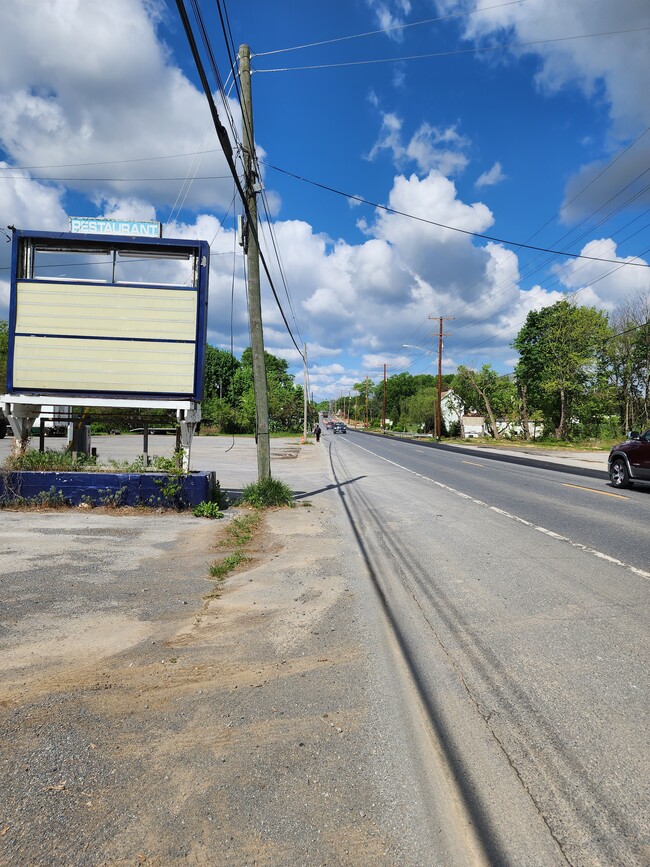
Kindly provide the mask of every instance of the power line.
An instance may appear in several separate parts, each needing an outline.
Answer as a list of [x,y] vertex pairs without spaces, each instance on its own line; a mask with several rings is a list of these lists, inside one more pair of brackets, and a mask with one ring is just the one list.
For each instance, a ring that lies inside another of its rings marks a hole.
[[[259,245],[256,227],[251,217],[246,195],[238,175],[234,161],[233,149],[226,130],[220,119],[212,94],[205,71],[184,5],[183,0],[176,0],[178,10],[183,24],[193,57],[208,103],[219,141],[222,145],[223,151],[245,211],[249,227],[254,233]],[[281,305],[265,258],[260,249],[259,256],[272,292],[288,333],[301,358],[302,352],[293,334]],[[196,13],[200,14],[196,7],[195,0],[192,0]],[[207,34],[202,26],[205,40]]]
[[481,13],[513,5],[519,5],[530,0],[509,0],[509,2],[470,11],[456,13],[408,23],[399,24],[371,31],[324,40],[263,52],[256,52],[252,57],[266,56],[337,43],[376,35],[380,35],[400,30],[405,30],[414,27],[466,17],[475,13]]
[[[61,177],[33,176],[27,177],[20,175],[13,176],[9,175],[0,175],[0,181],[5,180],[20,180],[30,182],[34,181],[43,182],[51,181],[60,182],[104,182],[109,183],[126,182],[133,183],[162,182],[168,181],[171,182],[186,181],[188,176],[182,177],[126,177],[122,178],[106,177]],[[225,175],[221,176],[194,176],[193,180],[207,180],[228,179],[232,175]],[[196,155],[201,155],[198,151]]]
[[602,341],[605,343],[627,334],[646,327],[650,326],[650,320],[647,320],[646,322],[636,325],[625,330],[621,332],[615,334]]
[[[440,228],[466,235],[506,245],[577,259],[584,259],[615,264],[621,264],[618,260],[592,256],[533,245],[476,232],[448,225],[389,207],[337,189],[304,177],[266,162],[262,162],[265,166],[286,175],[332,193],[390,213]],[[629,261],[622,264],[648,268],[650,264],[643,262],[637,262]]]
[[637,33],[647,31],[650,27],[643,27],[612,31],[608,31],[545,39],[496,44],[487,46],[475,46],[470,48],[397,57],[368,59],[355,61],[345,61],[334,63],[263,69],[254,69],[258,73],[273,73],[338,68],[355,66],[401,62],[424,59],[482,53],[511,48],[517,48],[591,38]]
[[[588,286],[583,287],[565,295],[565,300],[569,300],[575,297],[586,288],[589,288],[622,268],[627,263],[622,263],[616,268],[614,268],[594,280],[589,282]],[[484,340],[467,348],[466,351],[470,351],[491,341],[492,340],[509,332],[516,326],[512,325],[490,336]],[[648,248],[639,255],[644,255],[650,252],[650,248]],[[526,320],[522,320],[517,324],[521,325]]]
[[[18,168],[28,171],[53,168],[73,168],[89,166],[109,165],[113,165],[137,162],[143,162],[159,160],[174,159],[185,157],[195,156],[200,152],[194,151],[167,155],[143,157],[137,157],[119,160],[96,161],[75,163],[57,164],[44,164],[33,166],[18,166],[12,165],[0,166],[0,171],[14,170]],[[221,153],[222,151],[218,149],[210,149],[203,153]]]
[[[465,310],[466,311],[472,308],[478,308],[493,301],[498,295],[502,294],[508,289],[506,284],[510,284],[515,274],[513,271],[512,275],[508,275],[493,287],[494,290],[499,290],[501,286],[506,286],[506,289],[499,291],[495,291],[487,298],[478,299],[467,306]],[[620,206],[614,210],[599,222],[589,228],[573,239],[574,242],[580,240],[607,221],[613,216],[645,192],[650,187],[646,187],[638,193],[633,195]],[[529,279],[535,274],[548,266],[554,257],[548,259],[532,268],[533,263],[542,257],[541,252],[531,259],[531,261],[526,264],[519,275],[520,279]],[[570,268],[573,262],[568,262],[558,268],[554,275],[555,279],[552,283],[546,285],[543,289],[547,290],[552,286],[560,282],[559,275]],[[467,291],[470,291],[481,283],[483,279],[496,271],[500,263],[496,263],[481,279],[470,286]],[[619,228],[617,232],[621,231],[646,214],[648,211],[644,211]],[[623,192],[627,187],[625,187],[612,197],[594,212],[589,216],[594,216],[597,212]],[[635,235],[644,230],[648,226],[644,226],[621,241],[617,241],[617,244],[621,244],[628,240]],[[562,236],[557,240],[561,241],[573,232],[578,227],[584,223],[588,217],[577,226]],[[472,322],[464,326],[460,326],[455,330],[458,332],[464,328],[471,327]],[[501,310],[497,310],[491,315],[497,315]],[[587,263],[580,267],[586,267]],[[510,255],[515,256],[514,252]],[[505,261],[504,265],[508,265]]]

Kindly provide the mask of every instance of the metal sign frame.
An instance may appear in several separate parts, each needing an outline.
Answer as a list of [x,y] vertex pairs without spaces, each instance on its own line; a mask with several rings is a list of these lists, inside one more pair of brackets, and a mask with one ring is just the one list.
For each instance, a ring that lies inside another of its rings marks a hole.
[[[6,402],[18,403],[58,403],[72,405],[157,406],[163,408],[190,409],[201,401],[207,325],[209,246],[206,241],[142,238],[71,233],[34,232],[17,230],[13,234]],[[35,273],[35,260],[38,253],[84,254],[112,257],[112,271],[109,279],[49,278]],[[191,285],[116,279],[116,264],[121,257],[189,260],[191,264]]]

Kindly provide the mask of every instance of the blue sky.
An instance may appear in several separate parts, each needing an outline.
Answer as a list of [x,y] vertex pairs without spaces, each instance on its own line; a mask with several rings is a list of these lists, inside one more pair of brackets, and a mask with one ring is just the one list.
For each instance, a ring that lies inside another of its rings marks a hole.
[[[276,288],[297,343],[308,343],[311,385],[316,398],[337,396],[368,375],[377,381],[386,362],[389,373],[433,371],[436,323],[427,317],[448,316],[443,369],[488,362],[507,372],[517,360],[510,344],[528,312],[567,296],[610,312],[650,286],[650,271],[625,262],[650,262],[649,198],[650,128],[650,7],[646,0],[525,0],[333,0],[252,2],[226,5],[234,44],[251,45],[256,142],[264,173],[264,191],[287,285],[285,289],[267,227],[261,229]],[[203,237],[212,243],[209,341],[226,349],[232,341],[239,354],[248,343],[243,261],[233,233],[233,183],[218,147],[175,4],[168,0],[67,1],[27,0],[4,9],[0,48],[0,226],[64,231],[68,214],[162,220],[166,237]],[[216,0],[199,0],[234,123],[241,124]],[[288,359],[297,373],[302,367],[268,286],[262,287],[266,349]],[[349,200],[351,195],[450,227],[593,257],[589,260],[542,254],[452,231]],[[8,244],[0,244],[0,316],[6,315],[8,296]],[[276,170],[270,165],[342,192],[338,196]],[[217,107],[226,123],[226,107],[217,93]]]

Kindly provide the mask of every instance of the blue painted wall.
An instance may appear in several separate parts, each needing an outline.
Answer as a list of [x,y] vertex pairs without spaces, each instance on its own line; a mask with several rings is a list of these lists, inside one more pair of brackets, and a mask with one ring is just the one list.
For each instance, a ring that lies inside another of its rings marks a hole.
[[164,473],[104,473],[24,471],[11,473],[4,477],[0,477],[0,500],[7,502],[17,498],[33,500],[49,493],[53,489],[73,505],[88,502],[98,506],[108,502],[129,506],[145,505],[159,507],[192,507],[201,502],[213,500],[216,494],[216,475],[214,471],[204,472],[194,472],[179,478],[180,488],[177,495],[171,498],[165,497],[162,488],[177,481]]

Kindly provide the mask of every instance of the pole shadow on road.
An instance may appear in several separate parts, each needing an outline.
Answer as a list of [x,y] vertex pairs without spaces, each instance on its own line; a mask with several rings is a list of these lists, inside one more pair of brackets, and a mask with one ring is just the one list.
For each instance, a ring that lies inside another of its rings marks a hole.
[[365,476],[360,476],[346,481],[334,484],[330,484],[322,488],[307,492],[300,492],[294,495],[294,499],[299,500],[335,489],[339,490],[343,487],[354,483],[365,478]]

